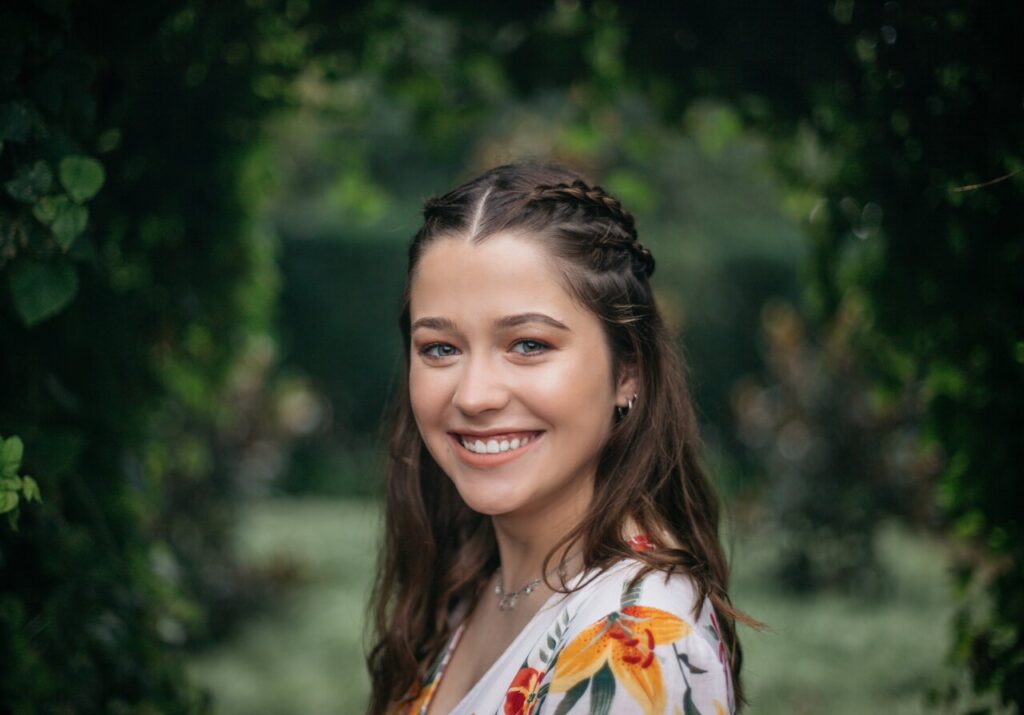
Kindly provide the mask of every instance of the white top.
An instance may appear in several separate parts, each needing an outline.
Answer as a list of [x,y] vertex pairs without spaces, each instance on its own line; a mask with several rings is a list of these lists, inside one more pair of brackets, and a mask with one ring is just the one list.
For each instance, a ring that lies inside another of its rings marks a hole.
[[[619,562],[570,595],[554,593],[510,645],[452,711],[452,715],[527,715],[642,714],[721,715],[735,712],[726,650],[710,600],[706,598],[695,611],[696,592],[688,575],[652,572],[630,589],[630,581],[644,564],[632,559]],[[454,633],[417,696],[405,711],[410,715],[423,715],[462,634],[462,625]]]

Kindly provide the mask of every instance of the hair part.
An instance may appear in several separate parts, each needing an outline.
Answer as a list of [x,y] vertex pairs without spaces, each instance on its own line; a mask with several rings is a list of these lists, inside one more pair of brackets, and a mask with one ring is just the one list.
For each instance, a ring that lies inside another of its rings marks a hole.
[[[701,465],[699,428],[688,388],[684,361],[657,308],[649,281],[656,265],[650,251],[640,244],[632,215],[614,197],[567,168],[552,165],[518,164],[497,167],[424,205],[424,222],[410,244],[407,280],[399,322],[404,341],[405,367],[393,405],[390,428],[384,540],[372,602],[375,641],[367,657],[372,683],[371,714],[384,714],[413,692],[443,648],[454,626],[449,617],[456,603],[474,603],[499,562],[491,518],[471,511],[428,451],[413,418],[408,389],[410,350],[410,286],[421,257],[433,242],[452,237],[478,242],[510,232],[539,244],[558,262],[570,294],[601,321],[613,358],[613,374],[628,368],[637,371],[639,399],[625,417],[617,420],[599,456],[593,498],[587,516],[548,552],[543,571],[548,574],[553,557],[579,547],[585,568],[601,570],[626,557],[644,561],[641,576],[653,571],[686,572],[695,582],[699,599],[710,597],[728,650],[737,703],[743,703],[740,675],[742,655],[735,624],[760,625],[731,606],[727,592],[729,571],[719,537],[719,502]],[[627,543],[626,523],[654,539],[660,548],[636,553]],[[565,582],[551,586],[566,591]]]

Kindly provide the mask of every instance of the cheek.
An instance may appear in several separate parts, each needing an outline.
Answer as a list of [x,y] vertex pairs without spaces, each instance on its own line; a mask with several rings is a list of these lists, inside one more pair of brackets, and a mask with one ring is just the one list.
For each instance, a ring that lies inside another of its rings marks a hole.
[[559,369],[535,375],[531,381],[522,388],[532,397],[531,401],[537,410],[546,413],[552,420],[583,425],[603,425],[606,414],[610,423],[613,407],[614,396],[608,371],[597,359],[588,361],[575,361],[570,364],[562,365]]
[[410,402],[415,419],[421,427],[437,419],[443,407],[444,401],[444,389],[442,381],[430,377],[415,367],[410,370],[409,377],[409,390]]

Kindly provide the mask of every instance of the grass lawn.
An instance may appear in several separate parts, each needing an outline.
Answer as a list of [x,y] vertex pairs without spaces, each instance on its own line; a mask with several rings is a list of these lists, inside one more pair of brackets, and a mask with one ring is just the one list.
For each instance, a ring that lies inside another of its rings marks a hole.
[[777,591],[767,573],[772,560],[770,539],[739,539],[734,550],[734,583],[731,591],[735,604],[771,627],[771,632],[740,631],[745,653],[744,678],[752,714],[796,714],[862,715],[866,713],[909,714],[926,712],[923,694],[931,686],[940,684],[952,615],[952,600],[943,552],[937,544],[897,528],[888,528],[880,533],[880,552],[892,578],[886,596],[871,600],[829,593],[802,599]]
[[[922,691],[941,676],[951,609],[942,549],[925,539],[894,528],[882,533],[881,551],[894,577],[889,595],[871,602],[835,594],[798,599],[774,590],[766,571],[772,555],[770,538],[736,539],[733,596],[735,604],[771,627],[771,632],[740,631],[745,650],[744,676],[752,715],[823,713],[838,715],[884,712],[890,714],[925,713]],[[362,713],[368,690],[362,655],[362,631],[366,594],[372,578],[378,516],[373,503],[319,499],[276,499],[252,503],[240,523],[239,546],[244,558],[257,561],[288,556],[303,564],[308,582],[270,614],[250,621],[228,641],[193,658],[189,667],[195,680],[212,692],[220,715],[343,715]]]

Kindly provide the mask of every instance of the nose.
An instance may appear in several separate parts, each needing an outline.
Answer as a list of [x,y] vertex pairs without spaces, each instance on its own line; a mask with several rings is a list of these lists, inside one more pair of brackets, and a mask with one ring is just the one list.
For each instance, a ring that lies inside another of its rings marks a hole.
[[469,356],[463,363],[463,368],[453,398],[453,405],[464,414],[473,415],[503,408],[509,401],[509,391],[498,367],[492,364],[485,355]]

